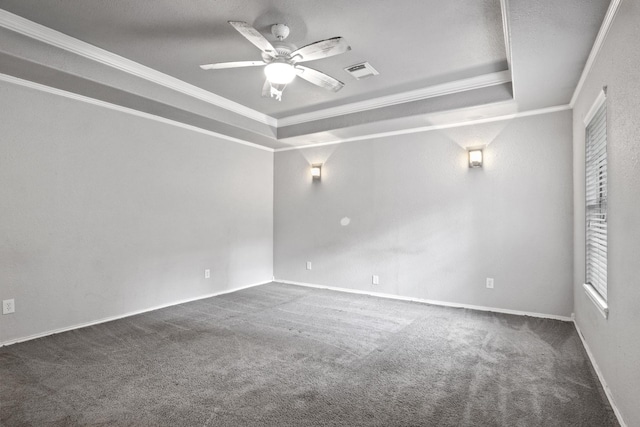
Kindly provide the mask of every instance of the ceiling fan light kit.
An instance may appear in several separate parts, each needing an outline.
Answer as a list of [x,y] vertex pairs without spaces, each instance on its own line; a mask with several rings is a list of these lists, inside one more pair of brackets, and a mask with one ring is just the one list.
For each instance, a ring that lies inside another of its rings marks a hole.
[[286,62],[279,61],[275,61],[266,65],[264,71],[266,76],[270,83],[279,84],[286,84],[290,83],[294,79],[296,75],[296,71],[292,65]]
[[[205,70],[259,66],[265,65],[266,80],[262,92],[262,96],[274,98],[280,101],[284,87],[298,76],[312,84],[334,92],[339,91],[345,84],[320,71],[298,64],[302,62],[315,60],[333,56],[347,52],[352,49],[341,36],[315,42],[293,51],[285,46],[274,47],[261,33],[244,21],[228,21],[236,30],[250,42],[260,49],[262,53],[262,61],[243,61],[207,64],[199,66]],[[289,35],[290,29],[284,24],[276,24],[271,27],[272,34],[280,43]]]

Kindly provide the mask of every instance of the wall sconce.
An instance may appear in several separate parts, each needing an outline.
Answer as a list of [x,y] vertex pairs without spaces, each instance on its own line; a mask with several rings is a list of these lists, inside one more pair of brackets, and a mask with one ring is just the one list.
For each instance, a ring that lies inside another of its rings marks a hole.
[[469,168],[477,168],[482,167],[483,163],[483,153],[482,149],[470,149],[468,152],[469,164]]
[[313,164],[311,167],[311,172],[312,180],[315,181],[320,181],[321,179],[321,172],[322,164]]

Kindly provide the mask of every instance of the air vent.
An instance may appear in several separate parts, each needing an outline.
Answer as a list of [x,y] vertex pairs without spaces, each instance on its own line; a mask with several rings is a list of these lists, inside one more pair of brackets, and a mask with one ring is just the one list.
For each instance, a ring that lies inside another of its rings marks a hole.
[[367,78],[379,74],[367,61],[363,63],[357,64],[345,68],[345,71],[352,75],[355,79],[359,80]]

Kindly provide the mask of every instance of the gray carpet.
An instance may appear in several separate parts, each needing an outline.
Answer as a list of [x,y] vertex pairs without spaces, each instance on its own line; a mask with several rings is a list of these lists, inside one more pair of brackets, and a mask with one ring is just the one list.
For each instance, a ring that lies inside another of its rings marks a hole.
[[572,323],[418,304],[274,283],[6,347],[0,348],[0,426],[87,425],[182,426],[615,426],[615,419]]

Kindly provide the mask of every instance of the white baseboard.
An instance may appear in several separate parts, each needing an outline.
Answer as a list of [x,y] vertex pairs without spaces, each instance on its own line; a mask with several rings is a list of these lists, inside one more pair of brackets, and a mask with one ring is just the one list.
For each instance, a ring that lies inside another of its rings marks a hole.
[[551,319],[571,322],[572,318],[567,316],[530,312],[498,308],[473,305],[451,302],[433,300],[409,297],[383,293],[373,292],[337,287],[277,279],[273,281],[287,284],[338,291],[350,293],[367,295],[376,297],[416,302],[434,305],[458,308],[463,308],[481,311],[486,311],[500,313]]
[[615,403],[612,396],[611,391],[607,384],[597,363],[588,345],[583,336],[578,324],[574,320],[574,325],[594,369],[601,384],[611,406],[614,412],[621,427],[627,427],[627,425],[624,421],[621,413]]
[[139,310],[120,315],[113,316],[93,321],[47,331],[2,342],[0,342],[0,347],[6,346],[35,339],[72,330],[83,328],[124,318],[168,307],[208,298],[230,293],[249,288],[269,283],[271,283],[271,279],[266,281],[250,284],[218,292],[177,301]]
[[475,310],[551,319],[574,322],[573,323],[611,406],[621,427],[627,427],[619,410],[614,402],[613,397],[598,365],[575,320],[575,314],[570,317],[489,307],[409,297],[390,294],[358,290],[300,282],[278,279],[271,280],[245,285],[231,289],[165,304],[119,315],[48,331],[2,342],[0,342],[0,347],[6,346],[39,338],[63,332],[95,325],[177,305],[208,298],[235,292],[241,290],[274,282],[306,287],[331,290],[336,291],[399,300],[416,302],[449,307],[471,309]]

